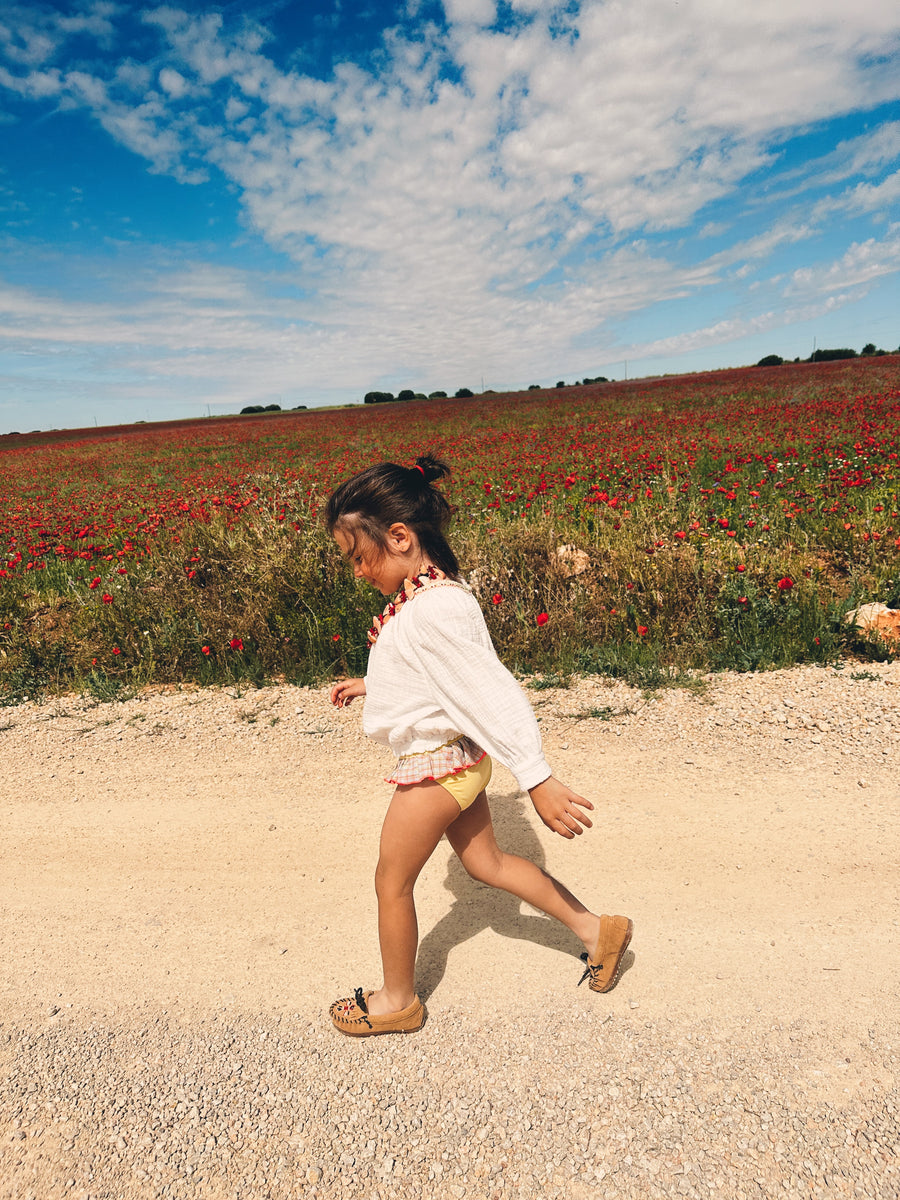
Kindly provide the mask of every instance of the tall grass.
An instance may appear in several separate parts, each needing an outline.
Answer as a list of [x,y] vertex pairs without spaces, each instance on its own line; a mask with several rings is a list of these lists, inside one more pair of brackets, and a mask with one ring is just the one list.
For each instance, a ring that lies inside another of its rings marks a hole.
[[[292,512],[299,529],[264,512],[234,525],[219,516],[193,528],[193,546],[164,543],[121,576],[108,604],[100,587],[87,591],[70,566],[58,563],[40,574],[40,589],[18,594],[10,585],[0,592],[0,680],[7,702],[53,690],[87,690],[101,696],[152,683],[253,683],[279,678],[303,684],[366,671],[366,628],[385,600],[367,586],[356,582],[315,514],[302,499]],[[457,540],[459,557],[483,607],[494,641],[507,664],[523,672],[597,672],[656,687],[691,669],[757,670],[806,662],[825,662],[867,649],[845,620],[846,612],[871,591],[879,572],[862,562],[854,576],[824,563],[819,548],[743,546],[731,541],[667,545],[648,556],[647,536],[660,531],[635,520],[625,536],[601,520],[577,539],[590,564],[576,576],[557,553],[574,535],[549,516],[505,523],[500,537],[481,526],[467,528]],[[778,587],[788,572],[794,586]]]
[[[454,538],[462,566],[480,601],[499,652],[512,668],[564,677],[574,671],[597,671],[653,688],[683,678],[686,671],[758,670],[804,662],[831,663],[843,655],[882,658],[890,647],[861,638],[845,615],[865,599],[900,604],[900,538],[897,537],[898,392],[888,402],[878,395],[856,417],[829,399],[819,407],[850,430],[822,433],[837,449],[821,455],[792,445],[796,430],[768,432],[758,398],[742,405],[731,394],[727,411],[704,396],[697,443],[687,457],[679,420],[693,437],[693,410],[683,388],[665,406],[660,392],[621,393],[622,420],[598,388],[543,408],[501,398],[466,408],[423,404],[405,414],[341,414],[339,446],[329,449],[328,424],[311,416],[309,425],[279,426],[281,467],[235,462],[246,449],[219,442],[198,446],[188,462],[124,440],[79,449],[108,494],[139,496],[126,516],[100,519],[100,482],[54,492],[58,505],[78,508],[78,537],[67,549],[10,563],[0,583],[0,695],[7,703],[51,691],[86,690],[103,697],[151,683],[258,683],[277,678],[304,683],[366,671],[365,631],[384,600],[355,582],[319,519],[322,496],[335,477],[383,455],[409,461],[421,446],[443,449],[452,458],[458,509]],[[510,463],[476,462],[474,450],[498,425],[515,430]],[[36,470],[19,503],[35,513],[30,523],[49,537],[38,501],[56,483]],[[737,412],[746,411],[749,434],[761,465],[734,467]],[[230,457],[231,495],[202,475]],[[628,446],[611,467],[608,442],[619,435]],[[647,455],[654,422],[668,421]],[[577,566],[560,548],[575,546]]]

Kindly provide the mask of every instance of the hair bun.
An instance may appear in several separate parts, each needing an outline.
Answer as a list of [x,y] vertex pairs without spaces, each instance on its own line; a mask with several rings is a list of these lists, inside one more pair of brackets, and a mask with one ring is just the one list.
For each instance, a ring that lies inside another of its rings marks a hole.
[[416,458],[415,465],[411,470],[422,475],[426,483],[430,484],[436,480],[448,477],[450,473],[449,465],[444,461],[429,455],[424,455]]

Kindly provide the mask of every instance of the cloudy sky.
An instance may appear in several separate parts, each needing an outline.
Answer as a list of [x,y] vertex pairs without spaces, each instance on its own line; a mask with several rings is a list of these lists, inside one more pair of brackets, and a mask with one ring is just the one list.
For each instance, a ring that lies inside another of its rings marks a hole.
[[239,0],[154,7],[105,1],[54,3],[0,4],[0,432],[234,411],[247,403],[314,404],[360,400],[366,390],[502,389],[603,374],[615,378],[749,363],[768,353],[806,357],[815,346],[900,345],[900,8],[892,0],[570,0]]

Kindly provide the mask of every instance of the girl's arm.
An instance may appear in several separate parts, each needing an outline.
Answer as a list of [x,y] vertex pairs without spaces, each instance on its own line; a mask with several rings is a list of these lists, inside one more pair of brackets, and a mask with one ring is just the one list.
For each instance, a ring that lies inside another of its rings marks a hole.
[[333,685],[330,694],[331,703],[339,709],[350,704],[355,697],[366,695],[365,680],[361,678],[352,678],[339,681]]
[[579,809],[592,806],[553,777],[542,750],[540,732],[532,708],[520,685],[498,658],[491,643],[480,609],[472,596],[455,588],[434,588],[412,603],[404,621],[409,632],[408,652],[416,658],[428,678],[433,697],[461,733],[466,734],[511,770],[522,789],[528,791],[544,824],[561,836],[572,837],[587,823]]

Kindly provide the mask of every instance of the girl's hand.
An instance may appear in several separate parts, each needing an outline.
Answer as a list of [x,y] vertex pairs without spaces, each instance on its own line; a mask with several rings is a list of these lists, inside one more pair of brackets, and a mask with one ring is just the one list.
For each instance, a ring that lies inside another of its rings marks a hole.
[[551,776],[529,791],[536,811],[547,828],[564,837],[570,839],[583,833],[584,828],[592,828],[592,822],[582,810],[593,810],[594,806],[591,802],[575,793],[555,777]]
[[352,678],[340,681],[333,686],[330,693],[331,702],[335,707],[340,708],[350,704],[355,697],[366,695],[365,679],[359,678]]

